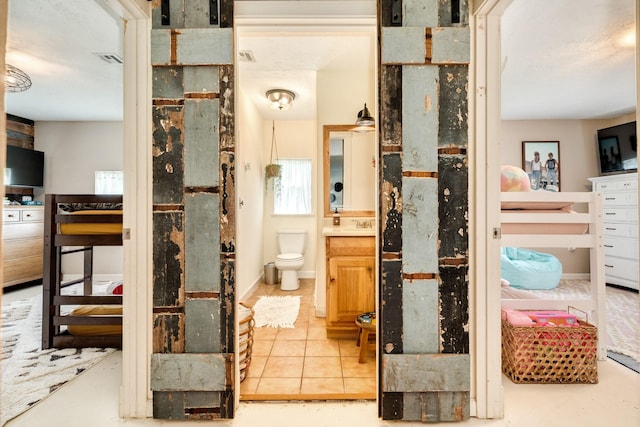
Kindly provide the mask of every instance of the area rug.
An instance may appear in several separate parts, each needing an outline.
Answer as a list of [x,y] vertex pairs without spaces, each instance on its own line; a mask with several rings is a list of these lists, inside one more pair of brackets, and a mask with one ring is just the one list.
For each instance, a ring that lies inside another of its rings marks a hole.
[[300,304],[300,296],[261,296],[253,307],[254,313],[255,327],[261,327],[265,326],[275,328],[293,328],[298,315]]
[[1,383],[1,406],[0,425],[4,425],[8,421],[19,415],[104,358],[115,350],[110,348],[56,349],[41,350],[42,297],[37,296],[30,299],[20,300],[2,307],[2,319],[1,338],[2,342]]
[[[638,362],[640,362],[640,306],[638,293],[633,291],[606,285],[606,305],[607,327],[606,335],[609,358],[623,364],[633,370],[638,371]],[[566,280],[562,279],[556,289],[529,291],[541,297],[553,299],[589,299],[590,285],[589,280]]]

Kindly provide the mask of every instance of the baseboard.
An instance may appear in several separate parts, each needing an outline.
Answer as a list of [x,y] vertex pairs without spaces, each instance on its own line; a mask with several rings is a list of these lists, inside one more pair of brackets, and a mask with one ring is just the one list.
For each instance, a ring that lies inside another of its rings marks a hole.
[[[93,274],[93,280],[95,284],[106,283],[121,280],[123,280],[123,274]],[[80,279],[84,276],[81,274],[63,274],[63,282],[66,282]]]
[[569,273],[567,274],[562,274],[561,279],[568,280],[590,280],[591,277],[589,273]]
[[299,278],[308,279],[315,279],[316,277],[316,272],[314,271],[299,271],[298,276]]
[[264,282],[264,275],[260,275],[248,289],[242,294],[238,300],[238,301],[242,302],[243,301],[251,295],[253,294],[260,284]]

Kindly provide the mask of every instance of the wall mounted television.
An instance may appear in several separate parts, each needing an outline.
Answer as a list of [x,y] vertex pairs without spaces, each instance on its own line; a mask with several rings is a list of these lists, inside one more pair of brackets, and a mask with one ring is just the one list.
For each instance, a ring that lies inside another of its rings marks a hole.
[[9,186],[26,187],[44,187],[44,152],[22,148],[14,146],[7,146],[6,159],[6,165],[4,173],[5,181],[5,185]]
[[598,162],[601,175],[605,175],[632,172],[636,172],[638,167],[637,149],[636,121],[598,130],[597,135]]

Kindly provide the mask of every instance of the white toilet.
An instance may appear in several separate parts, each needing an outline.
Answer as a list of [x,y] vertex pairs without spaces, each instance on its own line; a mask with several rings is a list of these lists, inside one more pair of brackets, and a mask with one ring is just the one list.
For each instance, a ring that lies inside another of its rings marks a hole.
[[291,229],[289,230],[282,230],[278,231],[278,246],[280,254],[276,256],[275,264],[276,268],[282,272],[281,285],[281,289],[287,291],[295,290],[299,288],[299,283],[297,271],[301,269],[304,264],[304,259],[303,254],[305,243],[306,231],[298,229]]

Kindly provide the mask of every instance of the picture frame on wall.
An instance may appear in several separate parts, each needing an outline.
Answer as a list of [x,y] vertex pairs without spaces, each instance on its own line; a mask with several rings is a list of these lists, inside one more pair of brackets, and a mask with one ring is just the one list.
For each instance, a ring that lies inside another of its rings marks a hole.
[[543,190],[556,192],[560,191],[560,154],[559,141],[522,141],[522,169],[526,172],[530,179],[532,190],[537,191]]

